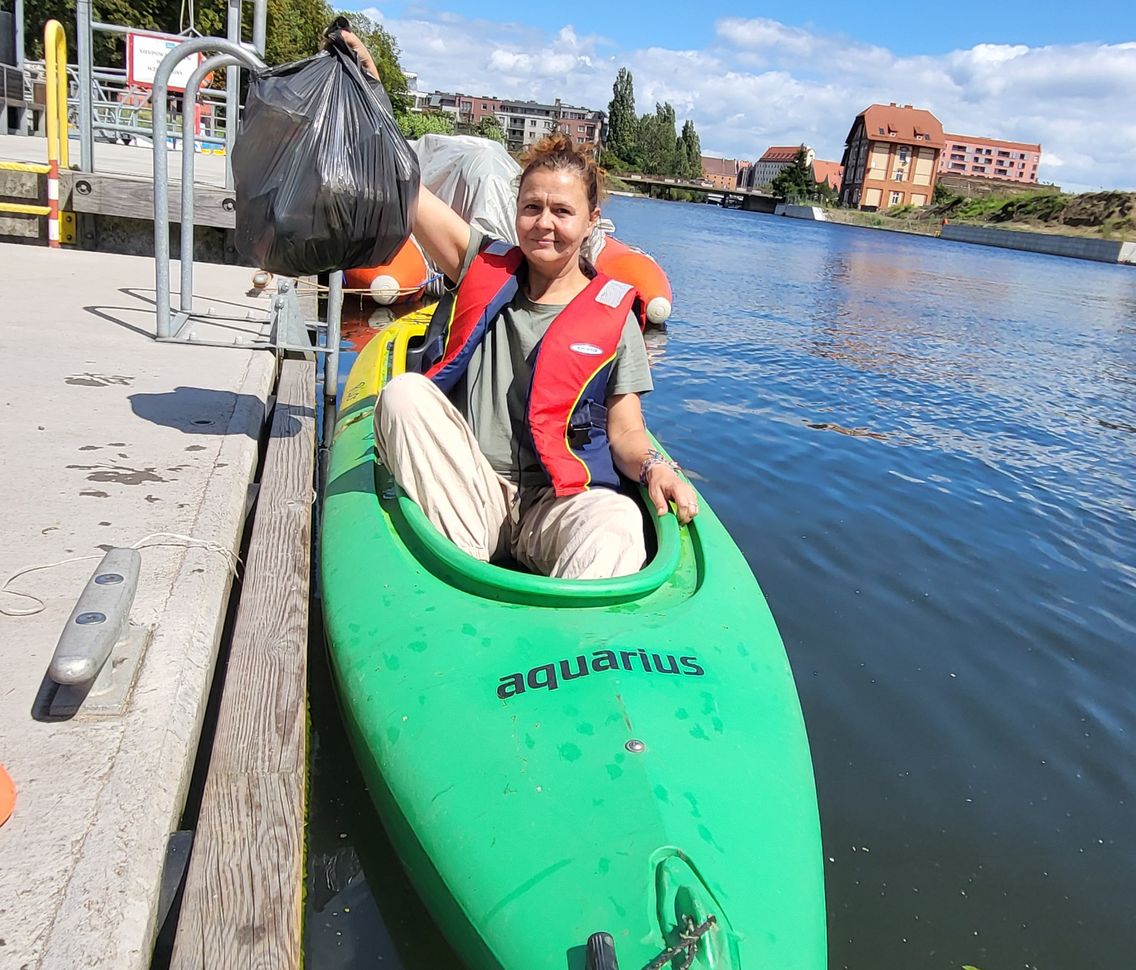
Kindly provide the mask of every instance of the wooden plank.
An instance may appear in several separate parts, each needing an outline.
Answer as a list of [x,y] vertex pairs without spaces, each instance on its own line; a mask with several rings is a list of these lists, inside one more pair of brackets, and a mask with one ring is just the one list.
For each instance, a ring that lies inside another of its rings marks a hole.
[[[305,780],[303,772],[294,775],[276,773],[223,775],[209,787],[201,809],[170,968],[241,968],[245,970],[289,970],[301,966]],[[206,854],[207,864],[198,862]]]
[[315,436],[314,431],[315,363],[309,360],[286,360],[283,364],[240,601],[212,753],[171,962],[171,970],[221,970],[227,968],[288,970],[300,966],[304,806],[306,797],[306,663]]
[[[62,210],[134,218],[153,221],[154,213],[153,179],[110,173],[87,173],[68,171],[60,173],[60,203]],[[194,224],[229,229],[235,228],[235,191],[212,185],[194,183]],[[168,211],[171,223],[179,223],[181,212],[181,182],[171,182],[169,188]]]

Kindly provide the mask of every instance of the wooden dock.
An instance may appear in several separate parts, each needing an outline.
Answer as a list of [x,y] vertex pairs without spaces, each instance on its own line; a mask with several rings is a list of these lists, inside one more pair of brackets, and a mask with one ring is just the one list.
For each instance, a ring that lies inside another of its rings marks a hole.
[[281,970],[300,966],[307,734],[307,638],[315,443],[315,363],[309,360],[287,360],[283,363],[242,591],[209,769],[186,882],[171,967],[175,970],[272,967]]
[[[153,157],[151,148],[104,143],[95,143],[95,171],[61,170],[59,183],[60,209],[78,223],[74,240],[81,248],[152,255],[152,239],[139,232],[137,221],[152,223],[154,214]],[[236,224],[235,190],[225,187],[225,158],[217,155],[197,155],[194,160],[194,225],[199,228],[198,258],[214,262],[236,262],[230,239]],[[47,161],[47,139],[32,136],[0,135],[0,160],[37,163]],[[171,225],[181,222],[181,150],[169,151],[170,189],[167,203]],[[0,237],[46,239],[46,227],[37,222],[0,217]],[[0,193],[33,202],[46,194],[45,181],[10,187],[0,180]],[[175,256],[179,241],[176,231],[171,239]],[[73,159],[78,143],[72,143]]]
[[[42,601],[39,612],[4,615],[6,686],[0,693],[0,758],[19,789],[14,814],[0,829],[0,965],[37,970],[148,970],[160,919],[163,874],[177,876],[182,821],[215,675],[224,685],[174,946],[173,966],[294,968],[300,966],[307,745],[307,644],[315,442],[315,363],[242,347],[177,346],[154,341],[153,260],[135,257],[0,244],[0,263],[21,285],[9,288],[0,333],[22,356],[3,392],[9,437],[8,540],[0,551],[0,578],[41,563],[55,568],[22,576],[11,588]],[[139,585],[128,619],[144,645],[119,710],[44,716],[51,689],[44,675],[60,633],[95,565],[107,546],[128,547],[145,537]],[[246,312],[263,315],[273,295],[249,290],[250,270],[200,264],[194,283],[199,310],[213,307],[217,322],[197,325],[202,340],[240,330]],[[248,515],[254,515],[233,633],[224,626],[233,584],[227,552],[238,550]],[[249,482],[260,480],[259,501],[248,513]],[[267,411],[271,416],[263,463],[257,468]],[[29,605],[4,596],[5,610]]]

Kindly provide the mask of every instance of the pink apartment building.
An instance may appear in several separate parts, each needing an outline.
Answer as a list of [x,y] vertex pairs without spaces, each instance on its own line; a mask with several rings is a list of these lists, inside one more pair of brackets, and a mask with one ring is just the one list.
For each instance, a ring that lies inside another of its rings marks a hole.
[[459,120],[475,126],[481,122],[485,117],[495,116],[500,109],[502,101],[487,97],[474,97],[458,93],[456,96]]
[[944,145],[939,161],[938,173],[981,177],[1029,183],[1036,183],[1041,151],[1040,144],[1022,143],[964,135],[943,133]]

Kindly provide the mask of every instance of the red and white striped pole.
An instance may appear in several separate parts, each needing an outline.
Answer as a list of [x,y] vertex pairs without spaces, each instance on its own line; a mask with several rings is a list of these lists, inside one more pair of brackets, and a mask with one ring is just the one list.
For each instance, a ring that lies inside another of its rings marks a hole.
[[49,213],[48,218],[48,239],[50,248],[60,248],[59,178],[59,163],[57,159],[50,159],[47,183],[47,192]]

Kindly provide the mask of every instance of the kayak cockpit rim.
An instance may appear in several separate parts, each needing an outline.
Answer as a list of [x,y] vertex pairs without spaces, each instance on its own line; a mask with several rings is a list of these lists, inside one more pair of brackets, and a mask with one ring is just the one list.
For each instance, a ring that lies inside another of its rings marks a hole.
[[396,485],[388,470],[376,460],[374,468],[376,491],[394,527],[399,530],[407,549],[425,568],[451,584],[473,594],[492,599],[538,606],[601,606],[638,599],[653,593],[672,577],[679,565],[683,537],[676,516],[670,512],[662,516],[650,515],[655,531],[656,551],[639,572],[620,577],[582,580],[557,578],[533,574],[479,560],[465,553],[431,523],[421,508]]

